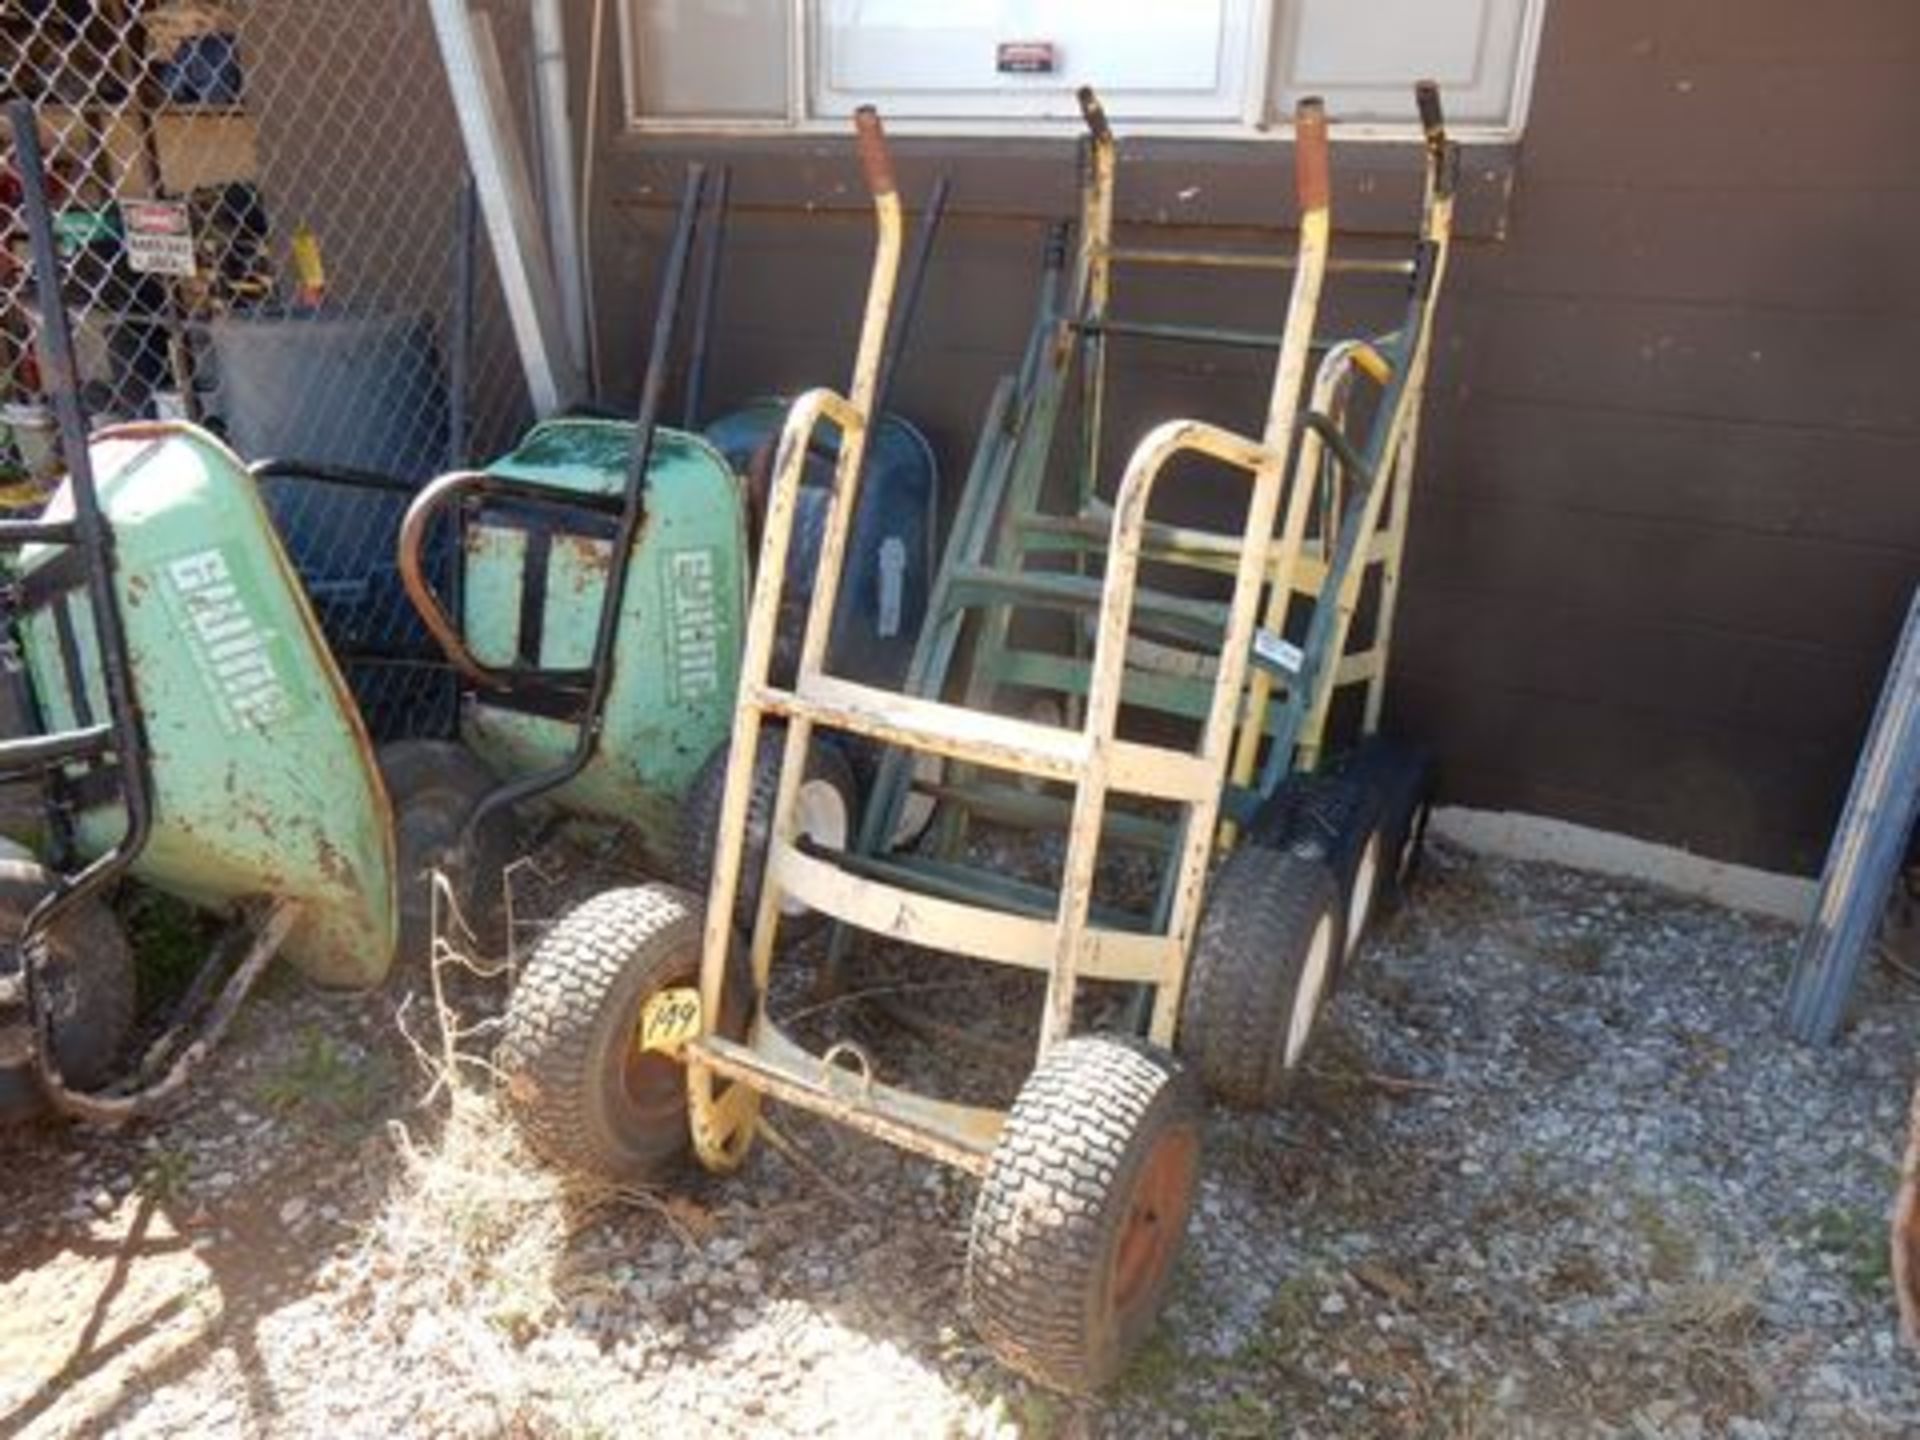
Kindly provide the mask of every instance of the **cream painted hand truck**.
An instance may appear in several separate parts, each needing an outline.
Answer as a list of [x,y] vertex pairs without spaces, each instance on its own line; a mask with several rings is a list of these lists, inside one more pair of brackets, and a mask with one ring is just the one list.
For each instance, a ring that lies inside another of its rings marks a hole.
[[[771,844],[745,951],[729,923],[743,879],[743,827],[753,775],[744,760],[731,765],[707,906],[659,885],[605,893],[563,919],[529,963],[511,1004],[500,1057],[509,1092],[533,1140],[554,1159],[632,1181],[661,1179],[690,1146],[708,1169],[730,1171],[745,1159],[767,1096],[980,1176],[966,1271],[967,1302],[980,1331],[1003,1361],[1058,1389],[1091,1390],[1112,1379],[1154,1325],[1183,1236],[1199,1167],[1199,1088],[1173,1054],[1185,977],[1242,717],[1262,602],[1275,578],[1271,551],[1308,376],[1330,232],[1325,115],[1310,101],[1297,114],[1296,168],[1302,216],[1291,298],[1261,439],[1190,420],[1159,425],[1136,447],[1111,504],[1099,596],[1087,681],[1076,725],[1040,723],[838,679],[823,662],[840,573],[899,252],[900,207],[876,117],[860,114],[861,149],[880,235],[851,393],[816,390],[795,403],[776,458],[731,754],[753,756],[766,718],[787,721]],[[925,950],[1047,973],[1037,1062],[1008,1111],[963,1104],[882,1082],[864,1049],[844,1040],[815,1055],[776,1026],[765,1009],[784,895],[848,926]],[[969,891],[953,875],[913,876],[877,860],[821,853],[796,838],[796,799],[815,729],[1070,788],[1073,797],[1061,883],[1048,910],[985,878]],[[1173,459],[1197,454],[1239,473],[1249,496],[1197,746],[1171,748],[1118,731],[1154,485]],[[1094,907],[1095,869],[1109,796],[1137,796],[1182,813],[1163,925],[1115,924]],[[812,433],[823,421],[840,429],[839,465],[811,616],[792,688],[773,687],[766,677],[800,470]],[[1073,1034],[1075,992],[1085,979],[1131,982],[1151,996],[1147,1037]]]

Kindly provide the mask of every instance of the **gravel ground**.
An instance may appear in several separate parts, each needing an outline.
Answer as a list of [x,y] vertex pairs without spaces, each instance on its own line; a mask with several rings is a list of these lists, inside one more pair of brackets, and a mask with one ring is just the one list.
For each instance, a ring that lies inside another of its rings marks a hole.
[[[663,1196],[580,1191],[528,1160],[500,1124],[476,1066],[451,1076],[425,1007],[406,1010],[417,1053],[395,1025],[396,996],[322,997],[283,977],[256,1000],[186,1111],[120,1136],[39,1130],[0,1136],[9,1192],[0,1237],[0,1433],[125,1434],[1355,1435],[1890,1436],[1920,1432],[1920,1369],[1896,1344],[1883,1241],[1920,1024],[1920,990],[1876,976],[1845,1046],[1818,1056],[1785,1044],[1772,1026],[1792,932],[1637,886],[1440,850],[1415,905],[1379,932],[1334,1005],[1289,1108],[1275,1117],[1213,1116],[1203,1194],[1167,1322],[1115,1393],[1090,1403],[1048,1397],[996,1370],[957,1312],[969,1182],[790,1113],[742,1176]],[[846,1007],[812,1019],[862,1033],[890,1073],[921,1074],[896,1035]],[[1008,1014],[1031,997],[1017,980],[939,998],[943,1009]],[[969,1087],[1006,1087],[983,1060],[957,1067]],[[489,988],[465,985],[465,1008],[484,1009]]]

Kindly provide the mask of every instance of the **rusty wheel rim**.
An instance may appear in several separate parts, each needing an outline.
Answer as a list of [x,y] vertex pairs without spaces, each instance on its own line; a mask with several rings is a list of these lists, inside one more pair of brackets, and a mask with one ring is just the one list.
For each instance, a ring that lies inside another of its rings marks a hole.
[[[697,953],[693,961],[670,978],[636,996],[622,1025],[626,1041],[607,1057],[607,1080],[630,1120],[643,1127],[682,1125],[688,1108],[686,1067],[681,1061],[662,1052],[645,1050],[642,1041],[642,1027],[647,1001],[665,989],[698,986],[700,974]],[[737,1040],[745,1038],[747,1027],[750,977],[737,965],[726,987],[718,1033]]]
[[628,1116],[645,1127],[678,1124],[686,1111],[685,1069],[678,1061],[659,1051],[647,1051],[642,1044],[642,1019],[647,1001],[660,990],[696,982],[696,971],[691,970],[636,998],[628,1024],[624,1027],[627,1039],[614,1058],[612,1080]]
[[1136,1178],[1127,1202],[1127,1211],[1115,1250],[1110,1291],[1114,1316],[1122,1321],[1155,1296],[1176,1252],[1184,1232],[1197,1167],[1198,1136],[1191,1127],[1183,1126],[1163,1132],[1154,1142]]

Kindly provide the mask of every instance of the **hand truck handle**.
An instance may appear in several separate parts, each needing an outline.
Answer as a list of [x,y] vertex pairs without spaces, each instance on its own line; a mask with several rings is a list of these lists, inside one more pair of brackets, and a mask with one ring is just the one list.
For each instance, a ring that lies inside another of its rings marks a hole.
[[879,114],[873,105],[863,105],[855,113],[858,152],[867,185],[871,194],[877,198],[894,194],[897,188],[890,154]]
[[1456,187],[1459,149],[1448,140],[1439,85],[1430,80],[1422,80],[1416,84],[1416,101],[1428,157],[1428,187],[1433,197],[1450,197]]
[[1300,100],[1295,113],[1295,165],[1297,193],[1302,214],[1330,208],[1330,167],[1328,127],[1324,104],[1317,96]]
[[1103,145],[1111,143],[1112,132],[1104,109],[1091,86],[1082,86],[1077,92],[1077,100],[1085,123],[1091,136],[1096,143]]
[[1445,143],[1445,122],[1440,90],[1438,84],[1431,80],[1422,80],[1416,83],[1416,102],[1423,132],[1429,146],[1439,146]]

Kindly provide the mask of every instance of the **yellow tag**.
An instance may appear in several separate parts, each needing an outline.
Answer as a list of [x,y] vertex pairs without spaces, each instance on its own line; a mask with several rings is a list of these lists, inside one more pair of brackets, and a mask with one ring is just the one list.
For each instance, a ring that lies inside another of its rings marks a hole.
[[324,296],[327,286],[327,279],[318,236],[304,223],[300,223],[294,231],[291,244],[298,297],[302,303],[317,305]]
[[691,987],[674,987],[657,992],[644,1005],[637,1037],[640,1050],[674,1053],[700,1034],[702,1009],[698,990]]

